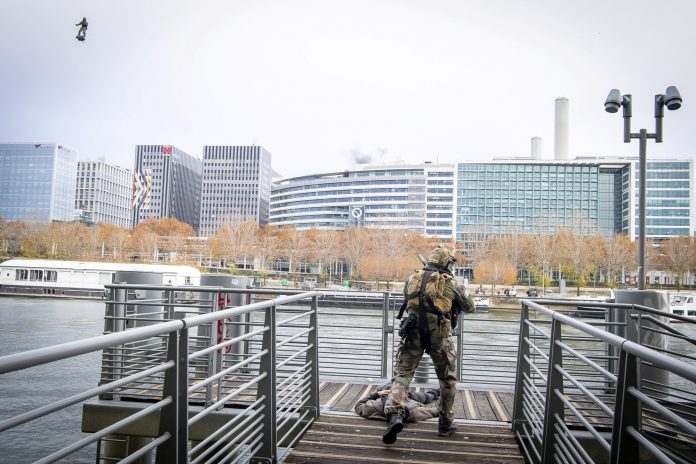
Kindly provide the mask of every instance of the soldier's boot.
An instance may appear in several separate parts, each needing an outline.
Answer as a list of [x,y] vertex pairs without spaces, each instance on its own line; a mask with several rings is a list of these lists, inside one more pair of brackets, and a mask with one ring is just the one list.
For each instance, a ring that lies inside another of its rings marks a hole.
[[403,419],[401,415],[397,414],[392,414],[388,416],[388,423],[387,428],[383,436],[382,441],[386,444],[393,444],[396,440],[397,434],[403,430]]
[[440,416],[438,423],[438,436],[451,436],[455,433],[457,429],[457,425],[451,420],[447,420],[441,417]]

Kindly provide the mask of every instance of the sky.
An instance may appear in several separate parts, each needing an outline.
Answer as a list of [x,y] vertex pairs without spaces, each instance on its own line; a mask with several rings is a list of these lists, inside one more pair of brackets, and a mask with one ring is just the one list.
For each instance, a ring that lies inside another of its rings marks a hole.
[[[272,153],[272,168],[284,177],[339,171],[355,167],[356,160],[378,163],[450,163],[530,155],[532,136],[541,137],[543,158],[553,159],[555,99],[569,98],[569,155],[573,156],[637,156],[639,142],[623,143],[621,114],[606,114],[603,104],[612,87],[633,95],[632,129],[654,131],[653,96],[676,84],[685,102],[680,110],[664,114],[664,143],[648,142],[648,158],[693,158],[696,150],[689,134],[696,126],[696,65],[691,48],[696,42],[696,2],[685,0],[480,0],[202,0],[1,0],[0,5],[0,142],[58,142],[78,151],[80,160],[99,159],[132,169],[135,144],[168,144],[200,157],[203,145],[261,145]],[[75,24],[85,15],[88,21],[87,41],[77,42]]]

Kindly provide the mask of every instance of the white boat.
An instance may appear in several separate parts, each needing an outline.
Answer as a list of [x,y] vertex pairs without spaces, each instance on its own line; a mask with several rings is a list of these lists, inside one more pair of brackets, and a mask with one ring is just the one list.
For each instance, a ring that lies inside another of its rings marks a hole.
[[696,294],[692,293],[680,292],[678,293],[670,293],[670,312],[673,314],[683,316],[696,316]]
[[176,286],[200,284],[200,272],[196,267],[185,265],[175,265],[128,263],[84,262],[37,259],[13,259],[0,263],[0,295],[38,296],[49,295],[73,297],[101,298],[104,294],[104,285],[112,283],[114,273],[118,271],[132,271],[161,273],[163,277],[163,284],[170,284]]
[[485,297],[475,297],[474,299],[475,307],[475,311],[478,312],[489,312],[490,308],[490,302],[489,298]]

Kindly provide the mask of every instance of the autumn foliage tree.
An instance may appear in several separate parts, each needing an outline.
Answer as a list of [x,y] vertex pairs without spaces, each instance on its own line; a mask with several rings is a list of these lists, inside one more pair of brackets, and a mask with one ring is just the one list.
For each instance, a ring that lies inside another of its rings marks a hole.
[[474,283],[484,283],[493,285],[493,289],[495,289],[496,285],[510,285],[514,283],[516,279],[516,271],[510,263],[502,261],[483,259],[477,263],[474,269]]

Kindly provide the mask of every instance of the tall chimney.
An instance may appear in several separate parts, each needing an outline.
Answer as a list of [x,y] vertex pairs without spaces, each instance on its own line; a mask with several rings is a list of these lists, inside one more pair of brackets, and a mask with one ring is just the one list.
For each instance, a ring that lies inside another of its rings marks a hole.
[[568,160],[568,155],[569,122],[569,102],[567,98],[562,97],[555,100],[555,118],[554,159],[559,160]]
[[537,136],[531,138],[531,157],[536,160],[540,160],[542,157],[542,138]]

